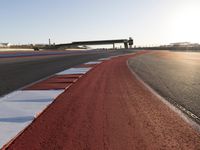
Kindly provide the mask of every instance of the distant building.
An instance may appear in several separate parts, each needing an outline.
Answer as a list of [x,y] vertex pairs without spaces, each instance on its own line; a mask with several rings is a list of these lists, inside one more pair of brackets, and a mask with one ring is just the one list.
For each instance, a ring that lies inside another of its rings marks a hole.
[[10,44],[8,43],[0,43],[0,48],[6,48],[10,46]]
[[183,42],[180,42],[176,43],[171,43],[170,46],[177,47],[199,47],[200,45],[197,43]]

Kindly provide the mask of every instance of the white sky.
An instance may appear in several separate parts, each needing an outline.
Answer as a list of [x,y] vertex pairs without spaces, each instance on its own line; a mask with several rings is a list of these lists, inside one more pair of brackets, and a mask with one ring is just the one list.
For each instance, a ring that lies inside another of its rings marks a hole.
[[48,38],[51,38],[51,42],[61,43],[65,43],[82,40],[94,40],[119,39],[133,37],[136,45],[146,46],[153,45],[167,44],[175,42],[182,42],[186,41],[191,42],[196,42],[200,43],[200,0],[108,0],[51,0],[1,0],[0,9],[0,16],[1,20],[0,27],[0,42],[9,42],[14,44],[25,43],[48,43]]

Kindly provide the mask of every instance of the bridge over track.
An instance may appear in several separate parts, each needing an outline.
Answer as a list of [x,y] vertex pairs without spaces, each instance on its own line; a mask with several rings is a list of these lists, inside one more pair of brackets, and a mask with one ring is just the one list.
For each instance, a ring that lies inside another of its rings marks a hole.
[[132,47],[133,43],[133,39],[131,38],[127,39],[121,39],[111,40],[107,40],[91,41],[82,41],[74,42],[66,44],[59,44],[54,46],[57,48],[70,48],[78,46],[89,45],[103,45],[112,44],[113,46],[113,48],[115,48],[115,44],[119,43],[123,43],[124,44],[124,48]]
[[121,39],[109,40],[105,40],[89,41],[79,41],[70,43],[62,44],[51,45],[39,46],[34,47],[33,46],[34,50],[45,49],[55,49],[76,48],[79,46],[97,45],[108,45],[112,44],[113,45],[113,49],[115,48],[115,44],[121,43],[124,44],[124,48],[127,49],[130,47],[131,49],[133,44],[133,39],[131,37],[128,39]]

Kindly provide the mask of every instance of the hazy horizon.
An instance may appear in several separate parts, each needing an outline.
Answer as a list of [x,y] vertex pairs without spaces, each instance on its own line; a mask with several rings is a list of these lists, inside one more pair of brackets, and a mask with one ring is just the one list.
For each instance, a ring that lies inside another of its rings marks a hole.
[[200,21],[197,20],[200,16],[200,1],[196,0],[175,0],[177,1],[169,0],[143,0],[139,1],[133,0],[112,0],[108,1],[104,0],[99,1],[95,0],[87,0],[83,1],[79,0],[42,0],[44,1],[36,0],[2,0],[0,7],[0,16],[2,20],[0,27],[0,42],[8,42],[14,44],[43,43],[48,43],[48,39],[51,38],[52,43],[69,43],[75,41],[98,40],[111,39],[134,38],[135,44],[139,46],[152,45],[161,45],[178,42],[185,42],[200,43]]

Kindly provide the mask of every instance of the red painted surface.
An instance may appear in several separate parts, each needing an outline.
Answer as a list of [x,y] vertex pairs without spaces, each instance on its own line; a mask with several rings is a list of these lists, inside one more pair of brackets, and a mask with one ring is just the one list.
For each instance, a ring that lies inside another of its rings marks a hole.
[[61,78],[57,77],[53,77],[51,78],[42,82],[46,83],[72,83],[76,82],[77,78]]
[[55,75],[56,78],[68,78],[66,79],[71,78],[78,78],[82,77],[82,74],[69,74],[67,75]]
[[71,84],[72,83],[37,83],[39,84],[35,84],[25,89],[26,90],[55,90],[64,89],[68,88]]
[[46,90],[61,89],[65,89],[72,85],[71,84],[76,82],[81,76],[79,75],[56,75],[47,79],[32,85],[24,89],[25,90]]
[[126,64],[127,59],[132,56],[124,56],[107,61],[101,65],[98,66],[85,75],[65,92],[57,98],[55,102],[24,131],[8,148],[17,150],[28,149],[49,149],[55,149],[78,150],[88,149],[95,150],[115,150],[164,149],[168,150],[175,149],[195,150],[200,148],[200,135],[184,121],[173,111],[169,107],[164,104],[137,80],[131,73]]

